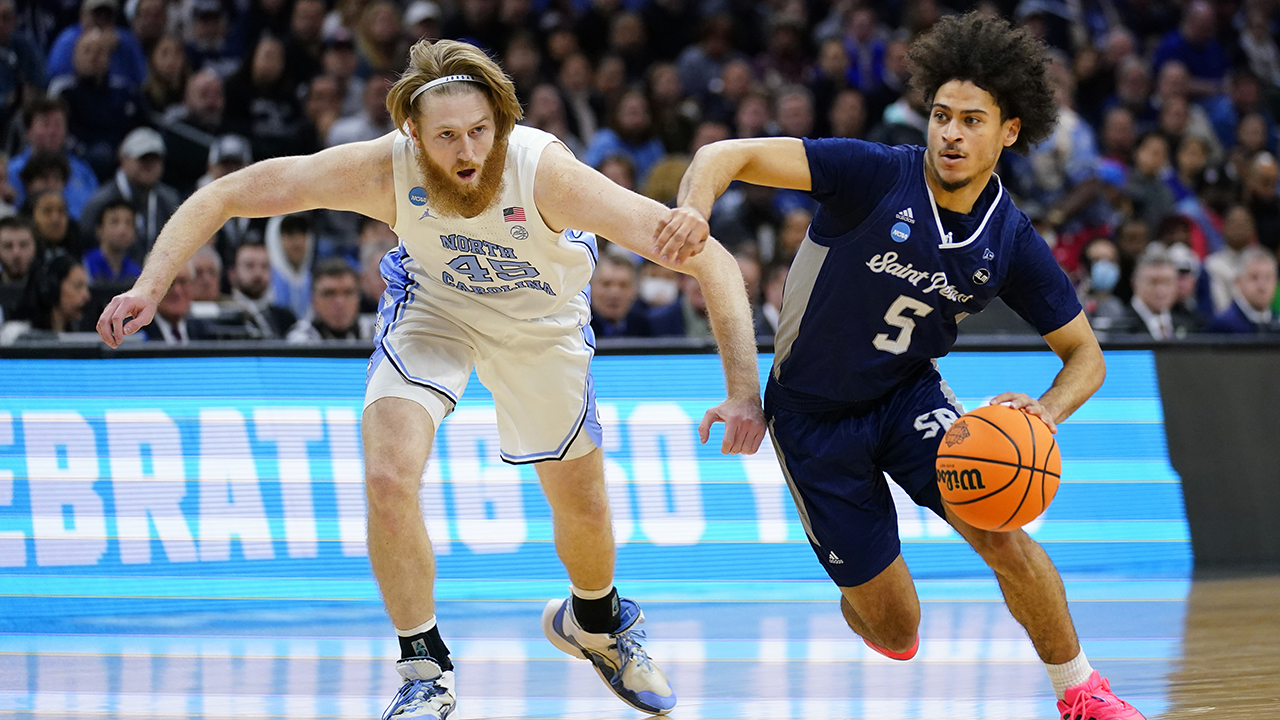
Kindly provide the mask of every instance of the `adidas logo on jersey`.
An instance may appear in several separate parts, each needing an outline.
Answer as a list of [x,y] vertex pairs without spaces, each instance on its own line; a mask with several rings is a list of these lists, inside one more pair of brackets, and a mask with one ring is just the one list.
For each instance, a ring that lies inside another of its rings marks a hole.
[[914,217],[912,208],[908,208],[896,214],[896,219],[912,224],[914,224]]
[[829,564],[843,564],[844,561],[841,559],[833,552],[830,552],[828,560]]

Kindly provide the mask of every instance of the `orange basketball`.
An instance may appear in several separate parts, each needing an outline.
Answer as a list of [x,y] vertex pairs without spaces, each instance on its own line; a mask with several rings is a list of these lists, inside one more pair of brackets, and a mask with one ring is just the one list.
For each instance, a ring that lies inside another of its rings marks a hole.
[[988,405],[968,413],[956,420],[941,440],[936,461],[937,480],[943,498],[957,516],[974,527],[995,531],[1011,531],[1021,527],[1041,514],[1049,505],[1058,490],[1061,472],[1061,457],[1056,441],[1045,423],[1033,415],[1002,405]]

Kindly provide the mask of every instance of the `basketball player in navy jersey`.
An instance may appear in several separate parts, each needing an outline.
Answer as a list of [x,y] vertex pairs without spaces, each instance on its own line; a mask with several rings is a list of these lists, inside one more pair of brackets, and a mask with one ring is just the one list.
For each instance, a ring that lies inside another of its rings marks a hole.
[[391,225],[401,242],[380,263],[388,288],[380,303],[374,354],[369,363],[362,425],[370,561],[402,652],[395,669],[405,681],[383,717],[443,720],[456,708],[453,666],[436,620],[433,594],[434,560],[417,493],[436,430],[460,399],[473,370],[494,395],[501,458],[513,464],[534,463],[553,516],[555,548],[569,575],[572,595],[548,602],[542,616],[544,633],[559,650],[590,661],[610,689],[629,705],[650,714],[665,714],[676,705],[676,693],[641,645],[643,612],[613,587],[614,551],[590,364],[594,351],[587,286],[596,260],[595,232],[649,259],[699,278],[722,357],[729,398],[706,413],[699,429],[704,443],[714,422],[725,422],[724,453],[755,453],[765,433],[749,307],[738,264],[715,240],[654,245],[654,236],[667,208],[620,187],[579,161],[551,134],[515,123],[521,111],[512,81],[482,50],[464,43],[419,41],[410,51],[409,66],[389,93],[386,105],[399,129],[372,141],[342,145],[308,156],[271,159],[229,174],[194,193],[165,225],[137,283],[105,308],[97,330],[112,348],[147,323],[179,269],[230,217],[265,217],[324,207],[361,213]]
[[1005,147],[1021,153],[1050,135],[1057,117],[1042,44],[1002,20],[973,13],[944,20],[911,47],[912,81],[931,106],[926,147],[889,147],[853,139],[749,139],[720,142],[701,148],[683,180],[677,208],[670,213],[658,240],[694,241],[706,236],[712,202],[733,180],[810,192],[820,205],[788,275],[764,405],[778,456],[814,551],[842,592],[841,610],[848,624],[870,647],[891,658],[909,660],[918,650],[919,603],[900,545],[886,473],[918,503],[949,521],[995,572],[1011,614],[1024,626],[1049,673],[1063,720],[1132,720],[1143,715],[1110,692],[1109,683],[1092,669],[1079,645],[1058,573],[1044,550],[1024,532],[988,532],[969,526],[947,510],[933,474],[939,432],[963,412],[935,366],[956,341],[957,323],[998,296],[1039,331],[1064,364],[1050,388],[1037,399],[1012,391],[992,399],[1040,417],[1053,430],[1099,388],[1105,375],[1103,356],[1072,287],[1026,216],[1016,208],[993,170]]

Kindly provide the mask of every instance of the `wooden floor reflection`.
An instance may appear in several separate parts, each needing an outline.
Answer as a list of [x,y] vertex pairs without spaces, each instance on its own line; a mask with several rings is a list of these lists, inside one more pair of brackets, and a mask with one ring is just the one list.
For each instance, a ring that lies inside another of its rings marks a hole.
[[1280,717],[1280,576],[1258,578],[1203,580],[1193,583],[1187,603],[1188,609],[1182,645],[1182,657],[1169,679],[1169,720],[1208,718],[1215,720],[1248,720]]
[[[398,685],[389,661],[397,648],[377,607],[345,606],[47,620],[0,626],[0,718],[147,718],[236,719],[377,718]],[[672,718],[838,718],[1026,720],[1056,717],[1050,686],[1023,633],[998,601],[935,598],[924,605],[920,656],[910,663],[893,663],[869,652],[843,625],[835,602],[645,603],[650,650],[672,679],[682,699]],[[1111,679],[1114,689],[1152,718],[1280,718],[1280,577],[1197,581],[1179,596],[1145,597],[1126,580],[1071,606],[1091,661]],[[587,663],[563,657],[542,638],[538,623],[540,603],[442,603],[438,613],[459,669],[459,718],[639,718],[607,692]]]

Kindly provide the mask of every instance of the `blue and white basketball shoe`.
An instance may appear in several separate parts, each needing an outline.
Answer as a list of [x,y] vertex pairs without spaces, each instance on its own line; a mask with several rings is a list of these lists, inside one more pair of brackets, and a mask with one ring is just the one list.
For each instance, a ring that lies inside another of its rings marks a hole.
[[443,671],[436,662],[428,658],[410,658],[397,661],[396,669],[405,682],[382,716],[382,720],[402,719],[445,720],[454,710],[456,702],[454,691],[454,671]]
[[607,686],[625,703],[643,712],[658,715],[669,713],[676,705],[676,696],[663,672],[654,664],[640,644],[645,634],[639,627],[644,621],[643,613],[634,601],[619,597],[620,615],[619,629],[610,633],[587,633],[573,617],[571,599],[550,601],[544,608],[542,619],[544,633],[553,645],[567,654],[589,660]]

